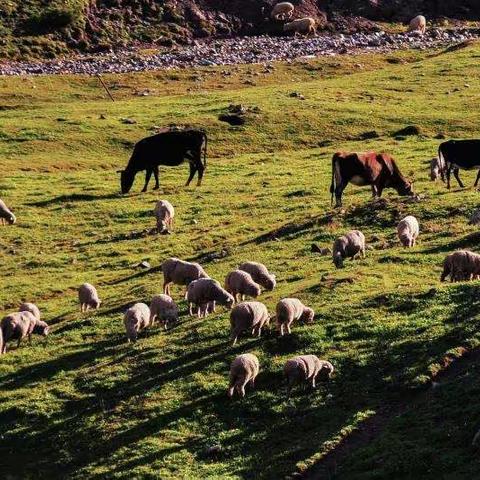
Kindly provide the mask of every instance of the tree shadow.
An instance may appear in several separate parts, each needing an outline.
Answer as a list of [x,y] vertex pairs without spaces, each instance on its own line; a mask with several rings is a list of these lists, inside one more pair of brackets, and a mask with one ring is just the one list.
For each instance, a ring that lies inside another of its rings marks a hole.
[[117,199],[121,197],[120,191],[117,193],[112,193],[103,195],[83,194],[78,194],[62,195],[50,199],[27,203],[26,205],[31,206],[40,207],[44,207],[66,203],[85,202],[104,200],[111,199]]

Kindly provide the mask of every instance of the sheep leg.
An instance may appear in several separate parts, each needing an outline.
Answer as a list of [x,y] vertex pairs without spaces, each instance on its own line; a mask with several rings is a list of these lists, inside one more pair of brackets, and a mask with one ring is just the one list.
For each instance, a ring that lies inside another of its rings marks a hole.
[[235,330],[231,335],[231,339],[233,340],[232,344],[232,348],[237,342],[238,338],[238,334]]
[[286,325],[288,334],[292,334],[291,333],[290,323],[289,323]]
[[280,326],[280,335],[283,336],[284,336],[284,326],[282,323]]
[[192,316],[193,316],[193,303],[189,303],[189,315]]
[[28,334],[28,340],[30,347],[32,344],[32,335],[30,334]]
[[200,318],[201,318],[201,307],[199,304],[197,307],[197,317]]
[[459,169],[457,168],[456,167],[453,171],[454,176],[458,183],[461,188],[464,188],[464,185],[461,180],[459,176]]
[[167,282],[165,281],[163,285],[163,293],[165,294],[169,294],[169,283],[171,282]]
[[22,340],[22,338],[19,338],[17,344],[17,348],[19,348]]
[[151,176],[153,172],[153,168],[148,168],[146,171],[145,183],[143,188],[142,191],[142,192],[146,192]]
[[155,180],[155,184],[154,189],[155,190],[159,189],[159,170],[158,165],[153,168],[153,172]]

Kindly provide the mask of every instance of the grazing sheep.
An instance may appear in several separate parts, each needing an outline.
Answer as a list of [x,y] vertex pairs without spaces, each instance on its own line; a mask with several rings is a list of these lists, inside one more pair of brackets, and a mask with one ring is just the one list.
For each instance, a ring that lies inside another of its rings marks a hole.
[[314,316],[314,310],[308,307],[304,306],[300,300],[295,298],[284,298],[277,303],[276,308],[276,321],[282,337],[284,334],[284,328],[285,326],[289,335],[292,332],[290,327],[293,322],[297,320],[305,321],[309,323],[313,322]]
[[257,262],[243,262],[237,269],[242,270],[250,274],[253,280],[266,290],[270,291],[274,289],[276,285],[276,275],[269,272],[265,265]]
[[261,287],[252,278],[250,274],[242,270],[235,270],[227,274],[225,281],[225,289],[232,294],[235,302],[238,302],[237,295],[240,295],[242,301],[245,300],[245,296],[249,296],[255,298],[261,294]]
[[261,330],[264,325],[269,325],[270,319],[267,308],[264,304],[256,301],[250,301],[237,304],[232,310],[230,316],[232,346],[236,344],[239,335],[246,330],[252,331],[252,335],[256,333],[259,338],[261,335]]
[[234,303],[234,298],[229,292],[222,288],[218,281],[208,278],[199,278],[201,279],[195,280],[188,285],[186,299],[189,304],[189,311],[190,315],[193,315],[193,305],[195,305],[197,309],[197,315],[199,318],[206,317],[209,311],[215,311],[215,304],[217,303],[230,309]]
[[174,257],[172,257],[162,263],[161,267],[164,277],[164,283],[163,285],[164,293],[170,295],[170,284],[173,283],[179,285],[188,285],[195,280],[202,278],[210,278],[198,263],[187,262]]
[[178,308],[176,304],[170,296],[163,294],[153,296],[150,306],[150,323],[153,327],[156,318],[158,319],[161,325],[163,325],[164,329],[167,330],[169,322],[178,322]]
[[470,225],[480,225],[480,209],[478,210],[476,210],[471,216],[469,222]]
[[294,5],[289,2],[281,2],[276,4],[273,8],[271,12],[271,18],[275,20],[283,20],[291,18],[293,14],[294,10]]
[[284,25],[283,30],[286,32],[293,31],[295,35],[297,34],[306,34],[304,35],[312,34],[316,34],[316,23],[314,19],[310,17],[304,17],[306,18],[296,19],[291,22]]
[[412,32],[417,31],[421,33],[422,34],[424,34],[426,30],[426,19],[423,15],[419,15],[415,17],[410,21],[409,26],[408,32]]
[[398,238],[404,247],[414,247],[416,243],[416,240],[419,234],[419,225],[417,219],[413,216],[407,216],[398,223],[397,230]]
[[250,382],[253,389],[254,387],[254,383],[259,371],[259,362],[257,357],[252,354],[248,353],[246,354],[242,354],[236,357],[231,364],[230,371],[230,382],[228,390],[228,395],[231,399],[236,391],[241,397],[245,397],[245,387]]
[[0,348],[0,354],[6,353],[7,342],[10,340],[18,340],[17,347],[18,348],[25,337],[28,337],[29,343],[31,346],[31,334],[37,334],[47,336],[49,332],[49,326],[44,322],[39,320],[30,311],[23,311],[10,314],[3,318],[0,324],[2,341]]
[[155,207],[154,212],[156,218],[157,228],[157,233],[161,233],[165,232],[168,233],[171,231],[168,229],[173,229],[174,219],[174,208],[171,203],[165,200],[161,200],[157,202]]
[[33,314],[36,319],[39,320],[41,319],[41,314],[39,309],[35,304],[26,302],[21,304],[19,308],[19,312],[22,312],[27,311]]
[[303,382],[310,383],[311,387],[315,389],[315,382],[316,378],[321,372],[326,374],[329,379],[333,375],[334,369],[333,365],[329,362],[324,360],[320,360],[316,355],[301,355],[288,360],[285,365],[284,369],[284,373],[287,379],[287,395],[289,395],[292,387],[296,384]]
[[440,178],[444,181],[444,173],[442,164],[438,157],[434,157],[430,162],[430,177],[431,181],[437,181],[439,177]]
[[128,342],[136,342],[138,333],[146,328],[150,325],[150,320],[151,316],[149,307],[143,303],[136,303],[125,312],[124,319],[124,323],[126,331]]
[[79,288],[78,293],[79,301],[81,308],[81,312],[87,312],[90,308],[94,309],[98,309],[101,305],[101,301],[98,296],[96,288],[92,285],[88,283],[83,283]]
[[352,230],[345,235],[339,238],[334,242],[333,249],[333,261],[337,269],[338,268],[343,268],[343,259],[348,258],[353,259],[357,254],[361,254],[364,259],[365,257],[365,238],[362,232],[356,230]]
[[467,280],[478,279],[480,276],[480,255],[466,250],[460,250],[447,255],[443,264],[443,271],[440,280],[443,282],[449,275],[451,282],[463,281]]
[[15,215],[11,212],[4,202],[0,198],[0,222],[4,225],[6,221],[9,224],[14,224],[16,223],[16,219]]

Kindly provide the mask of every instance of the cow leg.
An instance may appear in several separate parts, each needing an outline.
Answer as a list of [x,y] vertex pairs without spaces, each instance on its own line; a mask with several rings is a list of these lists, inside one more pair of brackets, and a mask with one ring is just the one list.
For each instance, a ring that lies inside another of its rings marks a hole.
[[153,172],[155,180],[155,185],[154,190],[160,189],[159,188],[159,170],[158,166],[155,166],[153,170]]
[[342,198],[343,192],[347,185],[342,182],[336,186],[335,191],[336,207],[341,207],[342,205]]
[[205,168],[200,160],[198,164],[197,163],[198,177],[197,186],[201,186],[202,181]]
[[187,181],[185,186],[189,186],[189,185],[193,178],[196,172],[196,167],[192,161],[189,163],[190,169],[190,173]]
[[371,188],[372,190],[372,196],[374,199],[377,198],[378,194],[378,190],[376,185],[372,184]]
[[477,188],[480,178],[480,169],[479,172],[478,172],[474,186],[476,188]]
[[146,176],[144,188],[143,187],[142,192],[146,192],[147,190],[148,185],[152,174],[154,169],[150,168],[146,170]]
[[461,188],[464,188],[464,185],[461,180],[459,176],[459,169],[457,168],[456,167],[453,171],[453,173],[458,183]]
[[449,163],[446,172],[447,185],[447,189],[450,189],[451,187],[450,180],[452,167]]

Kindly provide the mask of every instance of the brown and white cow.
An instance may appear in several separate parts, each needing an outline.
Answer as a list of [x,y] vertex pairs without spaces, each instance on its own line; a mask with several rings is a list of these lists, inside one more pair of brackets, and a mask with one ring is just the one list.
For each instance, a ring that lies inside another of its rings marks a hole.
[[371,185],[373,197],[381,197],[383,190],[388,187],[393,188],[397,191],[399,195],[406,195],[413,196],[412,184],[402,175],[394,159],[388,154],[372,152],[360,153],[356,153],[336,152],[332,159],[332,181],[330,189],[332,196],[332,204],[334,195],[336,200],[336,207],[342,206],[342,194],[349,182],[359,186]]

